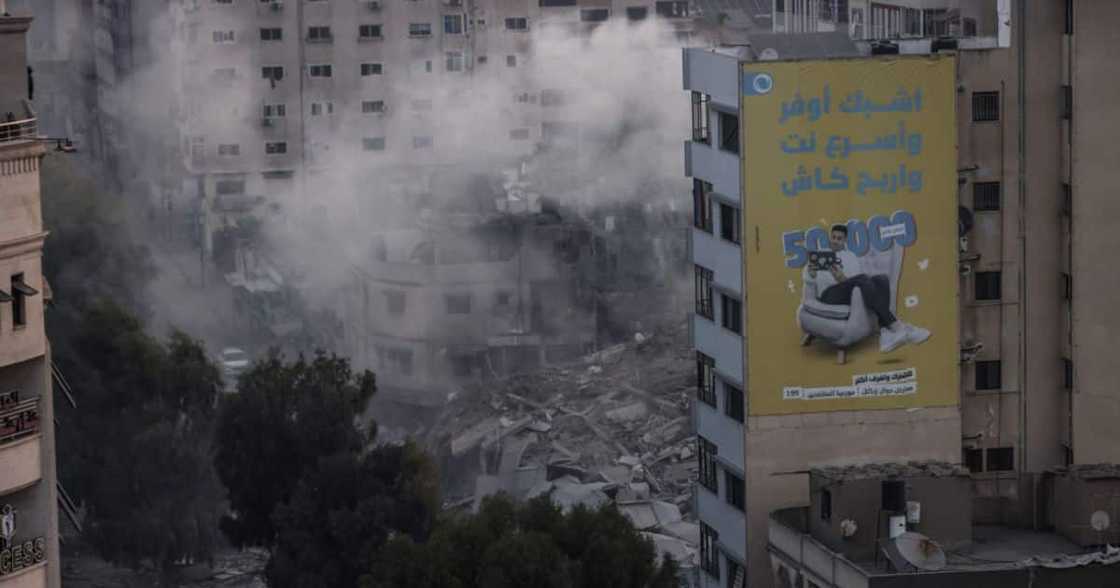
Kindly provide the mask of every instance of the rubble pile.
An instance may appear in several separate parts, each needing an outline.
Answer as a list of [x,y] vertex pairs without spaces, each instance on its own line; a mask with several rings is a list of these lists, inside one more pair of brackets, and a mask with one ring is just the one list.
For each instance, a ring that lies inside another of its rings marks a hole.
[[612,501],[660,548],[688,566],[694,559],[699,536],[698,526],[684,520],[691,507],[691,484],[697,470],[695,437],[689,420],[690,404],[695,384],[694,354],[688,346],[684,323],[634,335],[632,340],[599,351],[571,363],[487,381],[458,393],[426,438],[434,454],[442,456],[447,508],[477,507],[483,497],[502,491],[522,499],[546,494],[565,511],[579,504],[594,507]]

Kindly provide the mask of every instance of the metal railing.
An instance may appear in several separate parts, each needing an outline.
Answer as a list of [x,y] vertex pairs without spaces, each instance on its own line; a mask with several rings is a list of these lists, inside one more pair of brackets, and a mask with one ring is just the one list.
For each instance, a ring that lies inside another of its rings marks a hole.
[[39,398],[35,397],[20,400],[17,393],[12,392],[0,396],[4,403],[0,411],[0,445],[7,443],[38,432],[39,428]]
[[37,139],[37,118],[28,118],[26,119],[4,122],[0,122],[0,143],[4,143],[22,141]]

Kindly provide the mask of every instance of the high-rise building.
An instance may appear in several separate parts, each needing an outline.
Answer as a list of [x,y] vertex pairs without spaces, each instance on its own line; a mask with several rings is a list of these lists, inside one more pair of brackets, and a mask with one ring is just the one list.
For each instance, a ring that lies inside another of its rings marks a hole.
[[[1117,428],[1111,426],[1119,401],[1111,383],[1108,337],[1116,317],[1107,300],[1113,280],[1101,254],[1117,216],[1108,196],[1108,171],[1116,162],[1108,141],[1119,120],[1110,110],[1119,88],[1105,72],[1118,5],[1077,0],[972,2],[908,0],[889,3],[779,0],[773,4],[771,35],[755,35],[746,49],[685,49],[684,88],[693,95],[693,136],[686,147],[686,172],[694,181],[695,224],[691,236],[697,295],[692,331],[697,354],[698,396],[694,413],[700,448],[700,479],[696,495],[707,585],[726,585],[743,565],[748,586],[767,586],[774,582],[768,552],[768,521],[772,511],[810,503],[806,473],[817,467],[930,459],[962,464],[971,471],[973,522],[1042,529],[1090,523],[1055,520],[1048,470],[1120,460]],[[911,401],[902,386],[891,388],[894,399],[860,398],[874,379],[813,383],[836,366],[858,367],[867,354],[876,354],[878,317],[861,327],[863,338],[847,332],[850,308],[821,308],[805,298],[810,250],[828,250],[833,224],[844,225],[847,250],[863,248],[862,238],[909,245],[909,225],[898,215],[917,199],[945,196],[930,170],[946,152],[927,152],[952,135],[952,215],[915,213],[919,245],[929,239],[951,239],[956,255],[951,276],[939,274],[933,294],[917,291],[945,257],[907,251],[895,273],[875,260],[876,273],[888,276],[890,312],[933,332],[927,341],[912,333],[872,371],[849,374],[909,380],[904,368],[919,366]],[[832,135],[873,147],[869,132],[890,140],[878,119],[907,125],[900,135],[925,134],[917,156],[908,154],[901,138],[894,161],[924,172],[925,188],[908,193],[899,173],[887,178],[893,204],[883,221],[870,222],[878,175],[863,187],[839,181],[852,163],[871,156],[834,145],[836,158],[805,159],[805,175],[784,167],[809,150],[810,133],[823,151]],[[845,81],[831,83],[831,113],[823,113],[825,96],[803,61],[800,114],[778,74],[790,60],[862,56],[816,67],[819,72],[844,63],[896,63],[864,72],[868,101],[880,101],[886,115],[872,111],[839,134],[828,126],[849,94]],[[913,92],[903,73],[934,57],[953,61],[952,99],[940,104],[924,93],[924,107],[944,116],[941,126],[891,117],[896,93]],[[764,94],[789,101],[788,118],[811,117],[824,127],[769,123],[775,107]],[[803,338],[804,349],[782,347],[787,328]],[[957,341],[951,363],[938,339]],[[854,194],[853,200],[837,208],[830,199]],[[786,263],[768,270],[771,251]],[[932,303],[942,311],[914,320]],[[811,352],[821,364],[798,363]],[[948,390],[939,384],[947,374],[955,384]],[[935,326],[954,316],[949,332]],[[1116,516],[1110,503],[1093,507]],[[801,214],[804,226],[785,225]],[[788,173],[786,192],[776,175]]]
[[46,150],[37,135],[36,117],[30,101],[25,36],[32,18],[8,15],[0,1],[0,63],[0,252],[0,587],[56,587],[60,585],[60,564],[58,546],[58,517],[50,351],[44,327],[44,299],[49,291],[43,278],[41,258],[46,231],[43,226],[40,202],[39,164]]

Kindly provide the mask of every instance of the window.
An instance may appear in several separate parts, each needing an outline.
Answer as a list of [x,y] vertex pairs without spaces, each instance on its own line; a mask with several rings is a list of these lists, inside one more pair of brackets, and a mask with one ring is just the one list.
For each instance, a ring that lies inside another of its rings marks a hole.
[[308,68],[310,77],[329,78],[333,76],[333,67],[329,64],[318,64],[314,65],[309,65]]
[[427,73],[431,73],[433,69],[432,66],[432,61],[430,60],[426,60],[424,65],[425,67],[425,72]]
[[1073,388],[1074,377],[1073,362],[1068,358],[1062,358],[1063,370],[1063,387],[1068,390]]
[[508,291],[499,291],[495,293],[494,299],[494,303],[496,307],[506,307],[510,305],[511,301],[511,293]]
[[721,294],[721,323],[724,328],[735,333],[742,333],[741,301],[725,294]]
[[361,102],[361,110],[363,114],[384,114],[384,100],[369,100]]
[[924,18],[926,23],[925,30],[926,37],[945,37],[950,35],[949,24],[956,16],[950,15],[948,9],[928,9],[924,11]]
[[266,154],[273,155],[287,154],[287,142],[265,142],[265,148]]
[[986,471],[1011,471],[1015,470],[1014,461],[1014,449],[1011,447],[1001,447],[999,448],[988,448],[986,451]]
[[581,10],[580,15],[581,22],[603,22],[609,19],[609,9],[605,8],[592,8]]
[[697,228],[707,232],[711,233],[713,229],[711,206],[711,200],[712,184],[699,179],[694,178],[693,183],[694,215],[693,225]]
[[528,31],[528,19],[524,17],[505,18],[505,29],[509,31]]
[[1073,20],[1073,0],[1065,0],[1064,13],[1064,34],[1072,35],[1074,31]]
[[268,118],[282,118],[286,116],[286,105],[281,103],[277,104],[263,104],[262,111],[263,117]]
[[458,35],[463,33],[463,15],[457,14],[443,15],[443,30],[445,34],[449,34]]
[[507,55],[506,59],[506,63],[507,67],[516,67],[517,63],[516,55]]
[[973,207],[973,211],[996,211],[1000,210],[1001,204],[1001,182],[977,182],[973,184],[973,194],[974,198]]
[[408,33],[410,37],[427,37],[431,35],[431,23],[410,23],[409,26]]
[[282,41],[282,28],[260,28],[260,41]]
[[700,520],[700,568],[713,577],[718,579],[720,575],[719,556],[716,546],[719,536],[717,532]]
[[740,389],[725,382],[723,383],[724,395],[724,411],[727,416],[738,422],[743,423],[745,419],[744,392]]
[[976,37],[978,30],[977,20],[974,18],[966,17],[962,19],[963,29],[962,37]]
[[539,0],[539,7],[568,7],[577,5],[577,0]]
[[975,390],[997,390],[1001,388],[1001,363],[999,360],[975,361]]
[[716,395],[715,397],[714,359],[702,353],[696,352],[697,376],[697,394],[699,399],[713,407],[717,406]]
[[881,510],[888,512],[904,512],[906,509],[906,501],[905,482],[898,480],[887,480],[881,482]]
[[283,79],[284,75],[284,66],[263,66],[261,69],[262,78],[275,82]]
[[699,468],[698,482],[704,487],[714,493],[718,493],[718,474],[716,458],[718,451],[717,446],[702,436],[698,435],[697,437]]
[[972,118],[973,122],[983,122],[998,121],[1000,116],[999,92],[974,92],[972,96]]
[[975,301],[1001,300],[1001,272],[997,271],[991,271],[987,272],[978,272],[974,274],[975,278]]
[[328,42],[332,40],[332,34],[329,26],[309,26],[308,29],[307,40],[310,42]]
[[448,314],[470,314],[471,310],[471,295],[469,294],[451,294],[445,295],[446,310]]
[[26,309],[26,298],[34,295],[39,292],[25,283],[23,273],[11,275],[11,298],[13,322],[13,326],[17,328],[26,326],[27,322]]
[[563,91],[559,89],[543,89],[540,94],[540,100],[541,106],[546,107],[561,106],[565,101],[565,99]]
[[311,102],[310,107],[310,112],[311,116],[316,116],[329,115],[333,114],[333,102]]
[[645,20],[648,16],[648,7],[644,6],[632,6],[625,9],[626,18],[630,21],[640,21]]
[[404,292],[399,290],[387,290],[383,292],[386,300],[386,310],[388,314],[398,316],[404,314],[406,307],[406,300]]
[[821,520],[830,521],[832,514],[832,496],[830,490],[826,489],[822,489],[819,494],[820,516]]
[[235,43],[235,31],[231,30],[212,31],[212,39],[214,43],[219,44]]
[[695,268],[695,293],[696,313],[710,320],[714,319],[713,298],[712,287],[713,275],[712,271],[696,264]]
[[903,26],[902,35],[913,37],[918,37],[922,36],[922,17],[921,10],[916,8],[902,8],[902,14]]
[[1062,272],[1062,295],[1064,300],[1072,300],[1072,276],[1068,273]]
[[1062,85],[1063,102],[1062,105],[1063,107],[1062,118],[1066,120],[1072,119],[1073,105],[1073,91],[1071,85]]
[[738,208],[724,203],[719,203],[721,223],[721,237],[726,240],[736,244],[740,243],[740,217]]
[[724,469],[725,479],[725,501],[729,504],[740,510],[745,510],[744,482],[743,479]]
[[710,96],[700,92],[692,91],[692,140],[701,143],[711,145],[710,126]]
[[218,156],[239,156],[239,144],[218,144]]
[[380,39],[382,36],[382,24],[363,24],[359,26],[359,40],[367,40]]
[[1061,215],[1068,217],[1072,215],[1072,186],[1068,183],[1063,183],[1062,188],[1062,205]]
[[216,181],[215,190],[218,195],[233,194],[243,194],[245,191],[245,181],[242,179],[224,179]]
[[973,473],[978,473],[983,471],[983,452],[981,449],[971,448],[962,448],[962,463]]
[[688,0],[660,0],[655,3],[655,10],[657,15],[666,18],[685,18],[689,16],[688,4]]
[[519,129],[514,129],[510,130],[509,135],[510,140],[525,140],[529,139],[530,134],[530,130],[527,128],[521,128]]
[[386,147],[386,141],[384,137],[367,137],[362,139],[362,147],[364,151],[384,151]]
[[736,115],[723,112],[719,112],[720,139],[719,148],[725,151],[738,154],[740,152],[739,141],[739,121]]
[[383,65],[380,63],[362,63],[360,66],[360,76],[366,76],[381,75],[383,72]]
[[432,148],[433,144],[433,136],[415,136],[412,138],[413,148],[416,149],[427,149]]
[[450,72],[459,72],[463,71],[465,64],[464,54],[461,52],[449,52],[445,54],[446,60],[446,70]]

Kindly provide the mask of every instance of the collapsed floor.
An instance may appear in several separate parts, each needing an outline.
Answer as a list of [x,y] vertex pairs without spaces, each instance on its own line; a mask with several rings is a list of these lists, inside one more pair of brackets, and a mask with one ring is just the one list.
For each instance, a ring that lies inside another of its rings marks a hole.
[[425,438],[432,452],[440,456],[444,482],[445,508],[477,508],[482,498],[501,491],[521,499],[547,494],[565,511],[579,504],[594,507],[613,501],[627,517],[654,542],[660,552],[669,554],[686,568],[695,567],[700,529],[691,520],[691,485],[697,470],[695,439],[689,419],[695,369],[684,321],[634,334],[631,341],[615,345],[571,363],[493,380],[467,388],[452,401]]

